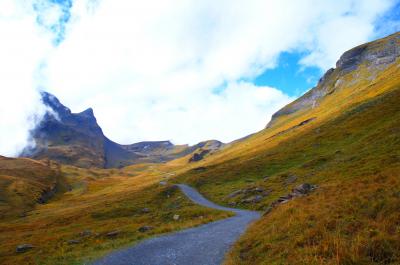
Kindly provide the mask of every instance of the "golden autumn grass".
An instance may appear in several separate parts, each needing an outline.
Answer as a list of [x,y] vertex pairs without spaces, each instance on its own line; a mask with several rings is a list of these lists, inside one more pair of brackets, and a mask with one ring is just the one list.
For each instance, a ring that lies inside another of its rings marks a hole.
[[61,191],[65,189],[64,180],[60,173],[58,164],[48,161],[37,161],[26,158],[20,159],[8,158],[0,156],[0,219],[5,219],[23,215],[28,211],[32,210],[38,200],[40,200],[44,191],[48,191],[52,189],[57,189]]
[[[400,172],[400,64],[399,60],[390,67],[372,74],[366,65],[361,65],[357,71],[341,77],[344,84],[333,89],[317,106],[279,117],[272,126],[242,141],[236,142],[196,163],[188,163],[188,156],[160,165],[145,164],[132,166],[119,170],[88,170],[64,166],[61,171],[72,190],[59,195],[48,204],[38,206],[25,217],[0,222],[0,258],[2,264],[81,264],[119,247],[128,245],[150,236],[196,225],[227,216],[228,214],[195,206],[171,186],[159,186],[158,181],[167,179],[171,182],[183,182],[193,185],[210,199],[222,204],[236,203],[240,207],[265,211],[276,198],[290,192],[294,186],[305,182],[319,185],[318,189],[311,194],[275,208],[253,225],[237,243],[227,257],[225,264],[400,264]],[[242,202],[244,195],[228,198],[229,194],[237,190],[251,187],[261,187],[272,192],[259,203],[247,204]],[[21,243],[32,243],[38,247],[25,254],[15,254],[15,246]],[[152,225],[155,229],[143,234],[136,230],[143,225]],[[114,239],[107,238],[106,232],[121,230],[120,234]],[[90,230],[94,233],[87,238],[78,235],[85,230]],[[66,244],[69,239],[80,239],[82,243],[75,245]],[[173,213],[183,217],[176,223],[172,218]],[[296,126],[309,119],[314,120],[301,126]],[[142,213],[143,208],[150,208],[150,213]],[[377,41],[374,45],[378,48],[382,41]]]
[[[237,244],[229,256],[227,264],[400,264],[400,133],[400,107],[398,103],[400,96],[400,86],[396,90],[372,101],[367,102],[351,110],[342,116],[320,128],[323,139],[335,139],[327,136],[337,133],[348,133],[351,127],[351,139],[335,140],[334,149],[330,147],[329,141],[320,140],[320,147],[323,151],[314,160],[295,166],[289,170],[298,175],[302,182],[317,183],[320,187],[316,192],[305,198],[298,199],[278,207],[255,224]],[[292,142],[292,149],[297,145]]]
[[[195,186],[213,200],[224,204],[235,203],[241,207],[264,210],[278,197],[289,193],[294,186],[305,182],[319,185],[317,191],[304,198],[297,199],[273,209],[270,213],[254,224],[235,246],[228,256],[225,264],[400,264],[400,92],[399,60],[378,76],[372,82],[363,76],[367,70],[363,65],[356,74],[359,81],[353,82],[355,76],[346,76],[346,86],[336,91],[321,102],[319,107],[282,117],[271,127],[225,150],[211,159],[197,165],[201,170],[191,170],[179,176],[179,181],[187,182]],[[251,204],[242,203],[243,195],[228,199],[227,195],[237,190],[250,187],[261,187],[272,192],[259,203]],[[299,127],[293,126],[314,117],[314,121]],[[297,177],[293,183],[286,181],[293,176]]]
[[[229,216],[229,213],[212,210],[195,205],[191,202],[177,189],[171,185],[161,186],[158,181],[165,179],[166,167],[161,165],[140,165],[121,170],[115,170],[82,169],[64,165],[61,170],[71,190],[57,196],[48,203],[36,206],[34,210],[27,213],[27,217],[18,217],[0,222],[0,264],[85,264],[92,259],[105,254],[114,249],[132,244],[147,237],[195,226]],[[25,243],[33,244],[35,248],[26,253],[18,254],[15,251],[16,246]],[[137,231],[140,226],[151,226],[155,228],[145,233]],[[115,231],[119,231],[118,236],[109,238],[106,234]],[[80,240],[79,244],[69,244],[68,240]],[[173,220],[173,214],[181,215],[178,221]],[[91,231],[90,235],[80,235],[87,230]],[[142,210],[148,207],[149,213]]]

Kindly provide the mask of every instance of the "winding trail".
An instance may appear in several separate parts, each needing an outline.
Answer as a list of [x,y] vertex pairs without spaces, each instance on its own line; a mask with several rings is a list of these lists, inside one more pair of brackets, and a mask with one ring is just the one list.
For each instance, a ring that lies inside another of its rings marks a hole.
[[194,189],[184,184],[178,184],[178,186],[186,196],[194,202],[200,205],[220,210],[236,212],[235,216],[200,226],[153,238],[143,241],[132,247],[116,251],[93,263],[93,265],[218,265],[222,264],[225,255],[231,246],[246,229],[249,224],[260,217],[259,212],[224,207],[216,204],[206,199]]

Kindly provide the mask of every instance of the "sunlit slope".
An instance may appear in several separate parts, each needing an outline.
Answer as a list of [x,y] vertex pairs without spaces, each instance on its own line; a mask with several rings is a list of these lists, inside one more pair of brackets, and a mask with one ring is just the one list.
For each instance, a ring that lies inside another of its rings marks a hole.
[[[229,264],[398,264],[400,249],[399,219],[400,191],[400,46],[400,33],[360,46],[344,54],[338,62],[336,69],[328,71],[316,88],[278,112],[266,129],[207,158],[179,176],[177,181],[190,183],[198,188],[211,199],[221,203],[266,211],[276,199],[291,192],[296,185],[307,183],[318,185],[317,190],[307,196],[276,207],[260,221],[256,223],[235,247],[229,258]],[[253,199],[261,193],[261,198]]]
[[[160,164],[141,164],[122,169],[86,169],[62,165],[60,171],[70,190],[60,194],[44,204],[38,204],[23,215],[5,219],[0,217],[0,264],[52,264],[86,264],[91,259],[98,257],[118,248],[123,247],[152,236],[202,224],[218,219],[230,216],[230,213],[205,208],[194,204],[181,193],[179,189],[161,181],[167,180],[172,174],[173,167]],[[25,253],[16,253],[16,247],[22,244],[30,244],[35,247]]]
[[[271,165],[268,173],[272,176],[265,181],[257,181],[237,186],[258,186],[273,190],[270,196],[263,199],[260,203],[248,206],[264,210],[279,196],[289,193],[291,188],[301,183],[318,184],[317,190],[306,197],[295,199],[289,203],[277,206],[259,222],[254,225],[237,245],[231,254],[229,264],[400,264],[400,258],[400,131],[400,84],[396,89],[351,109],[339,117],[319,127],[313,132],[301,134],[301,139],[291,139],[271,150],[270,157],[264,159],[265,163]],[[255,175],[254,166],[261,166],[263,162],[259,160],[253,164],[252,171]],[[284,183],[292,176],[296,177],[293,183]]]
[[[293,136],[307,128],[314,127],[341,114],[345,110],[362,102],[375,97],[393,88],[400,81],[399,67],[400,45],[400,32],[386,38],[359,46],[345,53],[337,63],[337,68],[329,70],[321,79],[318,85],[303,96],[276,113],[266,129],[233,145],[214,157],[215,162],[224,161],[242,156],[250,157],[261,150],[265,150],[277,144],[283,139]],[[308,121],[307,126],[297,126]]]
[[[400,53],[400,34],[398,33],[386,38],[357,47],[356,50],[361,48],[366,55],[363,56],[371,58],[377,54],[383,56],[370,61],[358,57],[358,61],[354,59],[349,61],[355,62],[356,67],[338,68],[328,71],[317,86],[299,99],[277,112],[267,128],[242,141],[234,143],[204,161],[198,163],[191,167],[208,167],[207,173],[203,174],[209,176],[213,169],[240,170],[240,166],[247,166],[252,165],[254,160],[271,157],[271,150],[285,144],[290,140],[296,141],[305,140],[308,145],[303,146],[304,150],[314,150],[313,146],[318,145],[318,142],[313,142],[309,139],[304,139],[306,133],[318,131],[320,126],[340,116],[355,107],[390,91],[397,89],[400,79],[399,57]],[[247,172],[247,178],[258,177],[271,173],[271,162],[259,166],[258,170]],[[346,138],[346,132],[338,132],[340,139]],[[195,170],[192,175],[196,178],[203,179]],[[348,54],[354,54],[354,49],[342,55],[342,59]],[[359,129],[363,129],[368,123],[360,125]],[[235,179],[234,174],[227,179]],[[311,158],[304,157],[304,162]],[[335,145],[335,139],[332,139],[332,144]],[[338,65],[342,64],[339,59]],[[289,161],[282,160],[287,164]],[[236,164],[234,168],[229,167]]]

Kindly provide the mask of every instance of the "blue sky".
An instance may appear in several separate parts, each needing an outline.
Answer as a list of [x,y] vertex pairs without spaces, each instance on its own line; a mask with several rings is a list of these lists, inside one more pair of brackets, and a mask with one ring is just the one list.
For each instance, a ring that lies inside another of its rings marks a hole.
[[290,96],[297,97],[301,95],[314,86],[315,86],[319,79],[323,75],[323,70],[317,67],[306,67],[301,65],[300,61],[305,55],[301,53],[289,52],[283,52],[279,57],[277,65],[275,68],[266,70],[252,81],[258,86],[266,86],[277,87],[286,94]]
[[[304,58],[305,54],[300,52],[284,52],[280,54],[276,67],[272,69],[266,69],[263,73],[252,80],[250,80],[259,86],[269,86],[276,87],[285,93],[291,96],[297,97],[303,94],[318,83],[318,81],[324,73],[324,69],[317,67],[307,67],[301,64],[301,59]],[[380,38],[396,32],[400,31],[400,1],[396,1],[398,2],[387,12],[378,18],[374,26],[375,27],[374,31],[375,33],[371,40]]]
[[235,0],[186,0],[149,0],[145,1],[91,0],[1,0],[0,5],[0,74],[0,87],[8,89],[0,100],[0,127],[10,129],[0,132],[0,154],[10,155],[15,154],[30,142],[29,133],[47,110],[40,102],[40,89],[52,93],[76,113],[92,107],[99,123],[106,135],[115,141],[125,144],[147,140],[170,140],[178,144],[194,144],[205,139],[216,139],[228,142],[260,130],[267,124],[272,114],[314,86],[325,71],[334,66],[342,53],[355,46],[400,30],[399,0],[339,0],[331,1],[309,0],[255,0],[251,1]]

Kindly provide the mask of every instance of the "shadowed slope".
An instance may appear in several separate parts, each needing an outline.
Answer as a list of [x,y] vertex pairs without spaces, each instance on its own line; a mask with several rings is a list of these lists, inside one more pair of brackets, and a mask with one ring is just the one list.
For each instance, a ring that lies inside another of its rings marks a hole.
[[174,145],[168,141],[153,141],[141,142],[129,145],[121,145],[114,142],[106,137],[97,122],[92,109],[90,108],[80,113],[72,113],[70,109],[61,104],[59,100],[54,96],[46,92],[42,92],[42,101],[48,107],[48,111],[44,118],[36,128],[32,132],[36,145],[31,149],[27,149],[20,155],[40,159],[48,158],[62,163],[87,168],[93,167],[102,168],[119,168],[133,164],[148,163],[161,163],[185,156],[196,151],[200,153],[205,150],[207,155],[224,146],[220,141],[205,141],[193,146],[183,145]]
[[43,203],[50,199],[50,198],[63,189],[63,182],[59,167],[59,165],[49,161],[37,161],[29,159],[22,159],[8,158],[0,156],[0,219],[18,216],[24,216],[26,212],[30,210],[38,203]]

